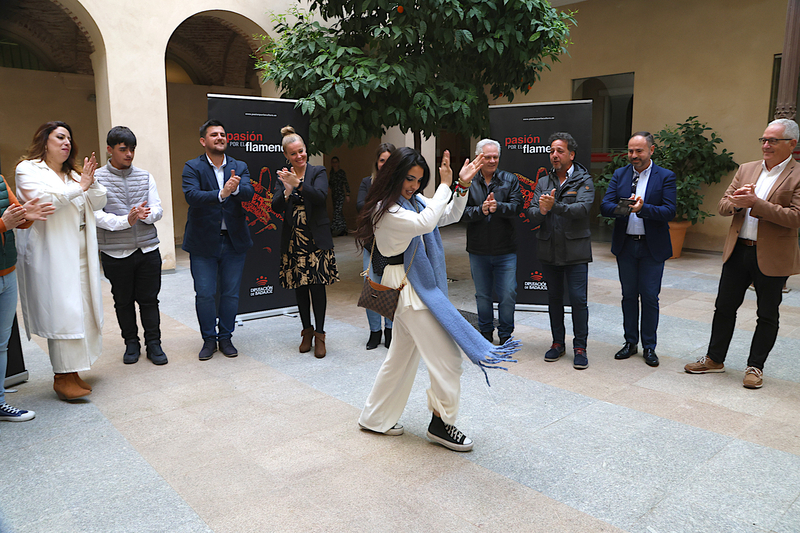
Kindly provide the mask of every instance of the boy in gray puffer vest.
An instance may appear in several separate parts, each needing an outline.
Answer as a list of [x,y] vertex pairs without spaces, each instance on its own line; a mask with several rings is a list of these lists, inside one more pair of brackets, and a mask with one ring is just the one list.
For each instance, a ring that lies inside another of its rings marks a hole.
[[135,302],[139,307],[147,358],[157,365],[167,364],[168,360],[161,347],[160,318],[158,300],[161,284],[161,260],[155,223],[162,218],[163,211],[154,179],[148,171],[132,166],[137,139],[128,127],[118,126],[111,129],[107,136],[107,151],[110,157],[106,165],[96,170],[95,179],[107,188],[107,203],[103,210],[96,213],[98,242],[104,273],[111,284],[117,318],[126,347],[123,359],[124,364],[136,364],[140,355],[140,344],[136,319]]

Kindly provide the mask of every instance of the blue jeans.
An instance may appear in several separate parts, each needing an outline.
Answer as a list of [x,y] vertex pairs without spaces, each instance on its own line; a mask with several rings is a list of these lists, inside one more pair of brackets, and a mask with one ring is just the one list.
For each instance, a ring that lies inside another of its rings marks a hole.
[[[219,255],[215,257],[200,256],[196,254],[190,254],[190,266],[196,294],[196,310],[201,333],[204,341],[213,340],[230,339],[235,326],[235,319],[238,309],[239,293],[246,253],[236,253],[227,235],[219,235]],[[219,292],[219,304],[214,301],[218,290]],[[217,320],[218,318],[219,333],[217,333]]]
[[16,312],[18,291],[17,286],[17,279],[16,272],[14,271],[4,276],[0,276],[0,404],[5,403],[4,390],[4,382],[6,377],[8,345],[12,330],[14,317]]
[[[377,332],[381,331],[381,315],[374,311],[367,309],[366,311],[369,327],[371,332]],[[363,252],[363,264],[362,271],[369,269],[369,275],[372,280],[380,284],[381,279],[376,277],[371,264],[371,255],[370,250],[364,249]],[[393,325],[392,321],[384,317],[384,328],[392,329]]]
[[[641,341],[643,349],[655,349],[657,342],[657,330],[659,318],[659,298],[665,262],[654,260],[644,240],[636,241],[627,237],[617,259],[618,269],[622,292],[622,304],[625,341],[632,344],[638,344],[641,331]],[[641,299],[641,328],[639,324],[639,311]]]
[[498,316],[499,320],[498,335],[502,337],[510,337],[514,330],[514,316],[516,300],[517,278],[517,257],[515,253],[500,255],[479,255],[469,253],[471,273],[476,291],[475,295],[478,314],[478,324],[481,332],[488,333],[493,332],[493,291],[498,297]]
[[587,303],[588,263],[560,266],[541,264],[548,288],[548,308],[553,342],[565,345],[564,304],[564,283],[566,282],[572,310],[573,332],[574,333],[573,348],[586,348],[588,335],[588,307]]

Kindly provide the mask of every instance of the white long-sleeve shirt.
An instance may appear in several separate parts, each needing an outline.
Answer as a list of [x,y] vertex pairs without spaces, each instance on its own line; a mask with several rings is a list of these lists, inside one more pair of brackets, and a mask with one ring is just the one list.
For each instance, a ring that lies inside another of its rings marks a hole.
[[[447,186],[440,184],[432,198],[426,198],[427,207],[418,213],[399,206],[391,207],[378,223],[375,229],[376,245],[382,255],[388,257],[398,255],[405,251],[414,237],[429,233],[437,227],[451,224],[460,221],[469,195],[460,196],[451,192]],[[427,308],[408,281],[400,294],[396,314],[409,306],[416,310],[422,310]],[[405,265],[386,265],[381,283],[387,286],[395,288],[399,287],[405,276]],[[416,254],[425,253],[422,244]],[[412,249],[408,253],[415,253]]]

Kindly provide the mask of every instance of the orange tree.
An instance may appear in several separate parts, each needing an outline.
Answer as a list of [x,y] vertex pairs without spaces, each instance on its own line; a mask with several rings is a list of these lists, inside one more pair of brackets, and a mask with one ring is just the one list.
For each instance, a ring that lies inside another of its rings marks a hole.
[[[565,53],[574,14],[557,11],[546,0],[417,0],[400,3],[384,0],[312,0],[309,13],[294,8],[287,14],[273,15],[277,40],[264,36],[257,65],[264,79],[273,81],[287,98],[296,98],[303,113],[310,116],[310,152],[325,152],[346,142],[351,146],[361,145],[382,134],[387,127],[398,126],[403,132],[414,131],[417,148],[422,135],[428,137],[443,129],[477,138],[488,134],[488,95],[513,99],[516,92],[527,93],[546,67]],[[314,20],[314,13],[318,13],[326,24]]]

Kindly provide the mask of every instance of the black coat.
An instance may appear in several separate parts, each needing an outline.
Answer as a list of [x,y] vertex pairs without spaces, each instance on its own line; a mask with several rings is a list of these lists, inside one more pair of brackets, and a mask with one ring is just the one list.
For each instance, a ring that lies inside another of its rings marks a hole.
[[[574,169],[572,176],[568,178],[559,189],[558,178],[553,171],[540,179],[535,190],[533,200],[526,214],[534,225],[541,224],[537,233],[538,243],[538,258],[542,263],[560,266],[592,262],[590,219],[590,211],[594,198],[594,187],[592,179],[586,168],[577,163],[573,163]],[[539,212],[539,200],[542,194],[548,194],[556,188],[555,202],[553,208],[544,215]]]
[[[479,255],[503,255],[516,252],[517,246],[515,234],[515,218],[522,212],[523,200],[518,179],[515,175],[506,171],[496,170],[488,186],[480,173],[476,175],[469,189],[469,197],[461,221],[468,222],[466,252]],[[491,191],[498,205],[496,211],[487,215],[483,214],[482,205]]]
[[[319,249],[326,250],[334,248],[326,204],[327,192],[329,187],[326,170],[321,166],[306,165],[307,167],[302,189],[299,193],[303,199],[307,216],[307,220],[314,242]],[[292,211],[294,204],[294,198],[290,195],[288,202],[284,197],[284,184],[278,179],[273,192],[272,208],[276,213],[283,212],[284,220],[281,237],[281,252],[286,254],[293,229],[292,218]]]

